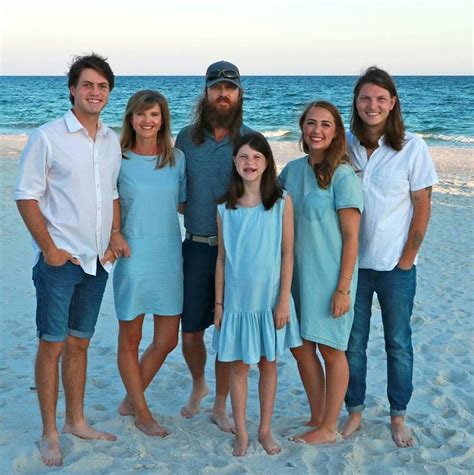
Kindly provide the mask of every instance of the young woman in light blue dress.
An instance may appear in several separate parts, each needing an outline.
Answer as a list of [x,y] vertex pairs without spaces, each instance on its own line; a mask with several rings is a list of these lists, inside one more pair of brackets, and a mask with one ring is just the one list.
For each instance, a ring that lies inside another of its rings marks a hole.
[[[300,324],[303,346],[292,350],[307,394],[312,416],[306,425],[317,427],[292,439],[297,441],[318,444],[335,442],[337,421],[348,384],[349,372],[345,354],[353,320],[353,298],[357,284],[354,270],[357,261],[359,222],[363,208],[361,184],[350,165],[346,153],[346,136],[342,120],[336,106],[324,101],[309,103],[300,119],[301,141],[306,156],[288,163],[280,175],[280,183],[291,193],[294,204],[295,236],[295,265],[293,277],[292,291]],[[318,349],[324,361],[325,373],[316,352]]]
[[[115,267],[113,279],[115,307],[119,323],[118,354],[118,366],[127,394],[119,407],[120,414],[134,416],[135,425],[146,434],[152,436],[166,436],[169,432],[156,421],[147,404],[144,392],[178,341],[178,333],[183,297],[183,280],[180,227],[178,217],[178,208],[186,199],[185,159],[182,152],[172,147],[170,128],[170,115],[167,102],[163,95],[155,91],[144,90],[134,94],[128,102],[123,122],[121,141],[123,157],[118,183],[121,210],[115,210],[111,247],[118,260]],[[139,360],[138,356],[145,313],[154,315],[154,329],[153,340]]]
[[218,206],[217,220],[218,226],[218,256],[216,265],[214,346],[217,352],[219,361],[231,362],[230,389],[233,414],[236,430],[233,455],[244,456],[248,446],[248,436],[245,423],[249,364],[258,364],[259,369],[260,421],[258,439],[268,454],[277,454],[281,449],[273,438],[270,428],[277,382],[276,357],[286,349],[301,345],[301,340],[293,302],[290,292],[293,264],[293,212],[291,197],[282,191],[276,179],[276,168],[270,146],[262,134],[250,133],[239,138],[236,142],[233,153],[233,170],[230,188]]

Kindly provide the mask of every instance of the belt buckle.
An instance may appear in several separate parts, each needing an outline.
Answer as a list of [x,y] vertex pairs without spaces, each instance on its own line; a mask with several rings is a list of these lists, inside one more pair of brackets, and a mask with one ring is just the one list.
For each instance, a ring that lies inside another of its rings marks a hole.
[[216,246],[218,243],[218,237],[216,236],[212,236],[208,237],[208,245],[211,246]]

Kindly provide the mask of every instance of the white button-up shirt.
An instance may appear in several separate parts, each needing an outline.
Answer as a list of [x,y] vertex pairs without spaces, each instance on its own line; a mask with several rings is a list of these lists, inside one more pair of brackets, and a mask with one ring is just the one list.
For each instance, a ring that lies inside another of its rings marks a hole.
[[383,136],[379,141],[379,145],[368,160],[366,149],[354,135],[348,133],[348,147],[353,167],[362,181],[364,200],[364,212],[361,218],[359,260],[359,268],[383,271],[393,270],[400,259],[407,240],[414,209],[411,198],[411,192],[423,189],[438,183],[437,175],[426,143],[414,134],[406,133],[405,140],[402,150],[397,151],[386,145]]
[[[87,274],[96,275],[97,259],[103,257],[109,244],[113,214],[113,200],[118,198],[117,179],[121,161],[121,151],[119,142],[115,132],[99,122],[97,134],[94,142],[72,111],[68,111],[63,117],[42,126],[32,133],[21,156],[20,163],[20,170],[14,195],[15,200],[37,200],[48,230],[56,246],[69,252],[80,261],[80,265]],[[36,252],[35,259],[36,264],[41,251],[33,239],[33,246]],[[110,271],[112,265],[106,265],[106,270]]]

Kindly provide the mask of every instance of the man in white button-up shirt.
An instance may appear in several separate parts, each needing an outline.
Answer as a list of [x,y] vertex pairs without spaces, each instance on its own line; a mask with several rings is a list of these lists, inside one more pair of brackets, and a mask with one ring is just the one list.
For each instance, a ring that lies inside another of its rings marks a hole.
[[343,429],[343,436],[348,437],[360,427],[365,397],[367,364],[366,351],[369,334],[373,293],[377,294],[381,309],[387,357],[387,391],[390,407],[392,438],[398,447],[411,447],[415,443],[412,434],[405,424],[406,409],[412,393],[413,354],[410,323],[416,287],[416,267],[417,255],[426,232],[430,215],[432,186],[437,182],[437,176],[427,147],[422,139],[405,131],[395,83],[388,73],[372,66],[359,79],[354,89],[351,129],[348,139],[349,151],[355,169],[362,181],[364,197],[364,212],[361,220],[358,286],[356,295],[354,320],[347,352],[350,371],[350,381],[345,401],[349,416]]
[[15,196],[20,213],[33,238],[35,253],[33,276],[37,298],[36,321],[39,343],[35,368],[36,384],[44,431],[38,445],[44,464],[51,466],[62,465],[59,435],[56,424],[56,409],[59,377],[58,370],[59,360],[62,355],[62,380],[65,392],[66,408],[64,431],[85,439],[116,440],[112,434],[97,431],[86,422],[83,411],[87,349],[94,330],[113,255],[108,249],[112,225],[114,202],[118,197],[116,184],[121,158],[120,146],[116,134],[99,121],[100,113],[105,106],[114,84],[114,74],[103,57],[94,54],[77,58],[68,73],[70,96],[73,108],[61,118],[44,125],[32,133],[22,154]]

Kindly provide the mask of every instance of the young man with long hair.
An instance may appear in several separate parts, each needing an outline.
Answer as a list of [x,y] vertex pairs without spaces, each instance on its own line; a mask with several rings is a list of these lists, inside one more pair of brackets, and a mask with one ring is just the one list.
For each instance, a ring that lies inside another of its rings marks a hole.
[[362,180],[365,209],[361,219],[358,284],[355,302],[355,314],[347,351],[350,373],[349,385],[345,400],[349,415],[341,434],[347,438],[360,427],[365,396],[367,364],[366,351],[369,334],[373,294],[377,294],[382,316],[387,357],[387,390],[390,408],[392,438],[398,447],[410,447],[414,445],[413,435],[405,423],[406,409],[412,393],[413,353],[410,322],[415,294],[417,256],[427,229],[430,216],[432,187],[437,181],[437,175],[425,141],[415,135],[405,131],[398,94],[393,80],[388,73],[376,67],[369,67],[358,80],[354,89],[351,129],[348,139],[349,153],[356,172]]

